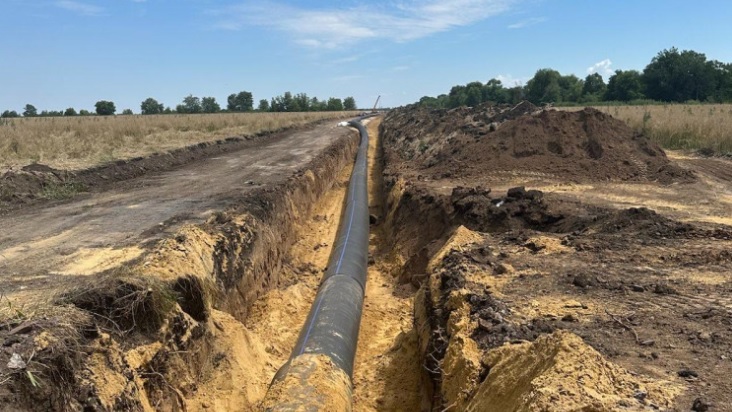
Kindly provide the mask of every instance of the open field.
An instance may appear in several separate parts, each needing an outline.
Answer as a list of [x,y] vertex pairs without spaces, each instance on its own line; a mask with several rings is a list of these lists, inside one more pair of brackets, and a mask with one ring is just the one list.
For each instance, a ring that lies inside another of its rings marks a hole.
[[[700,150],[706,154],[719,154],[728,155],[732,154],[732,104],[694,104],[690,105],[676,104],[660,104],[656,105],[602,106],[592,106],[627,123],[636,130],[642,131],[650,138],[668,149],[689,150]],[[564,110],[578,110],[575,108],[560,108]]]
[[37,162],[59,169],[83,169],[108,161],[138,157],[182,147],[192,144],[235,136],[251,135],[301,125],[318,120],[348,117],[348,112],[308,112],[304,113],[239,113],[196,115],[107,116],[4,119],[0,123],[0,171]]

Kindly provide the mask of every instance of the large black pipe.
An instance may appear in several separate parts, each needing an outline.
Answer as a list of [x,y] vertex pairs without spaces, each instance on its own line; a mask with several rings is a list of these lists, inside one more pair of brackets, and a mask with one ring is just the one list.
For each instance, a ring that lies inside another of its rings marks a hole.
[[[349,121],[349,125],[358,129],[361,139],[349,185],[347,196],[338,231],[325,273],[308,316],[289,360],[276,374],[270,387],[265,405],[268,410],[298,410],[335,405],[326,399],[333,396],[350,401],[351,381],[361,319],[368,263],[369,222],[367,179],[368,133],[359,120]],[[332,377],[341,374],[347,375],[346,383],[326,385],[313,381],[315,375]],[[305,359],[313,360],[313,356],[326,356],[329,360],[325,372],[321,364],[309,363],[306,368],[301,365]],[[289,375],[290,379],[286,389],[280,388]]]

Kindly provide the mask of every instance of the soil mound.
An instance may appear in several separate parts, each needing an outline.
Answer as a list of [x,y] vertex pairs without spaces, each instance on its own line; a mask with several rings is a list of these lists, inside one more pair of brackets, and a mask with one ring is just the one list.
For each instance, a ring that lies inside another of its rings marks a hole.
[[473,178],[513,172],[527,173],[569,181],[644,180],[658,181],[665,184],[694,180],[693,173],[671,164],[660,147],[641,134],[635,132],[623,122],[592,108],[574,112],[547,110],[537,111],[535,106],[525,102],[511,108],[485,105],[472,108],[459,108],[448,111],[405,108],[390,113],[384,121],[383,134],[387,148],[412,165],[436,178],[464,177]]
[[532,343],[506,345],[488,352],[482,361],[490,369],[487,378],[480,385],[467,410],[537,411],[556,410],[574,411],[651,410],[670,407],[674,398],[681,392],[681,387],[670,382],[656,381],[636,376],[608,361],[574,334],[564,331],[560,331],[542,336]]

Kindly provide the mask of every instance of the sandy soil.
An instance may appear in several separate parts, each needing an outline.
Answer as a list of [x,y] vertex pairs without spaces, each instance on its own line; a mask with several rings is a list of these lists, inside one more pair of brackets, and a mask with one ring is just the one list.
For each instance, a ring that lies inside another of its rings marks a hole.
[[254,188],[283,180],[312,159],[332,142],[352,132],[344,128],[336,128],[334,123],[260,139],[246,149],[202,160],[176,169],[114,184],[109,190],[80,195],[69,201],[26,208],[0,216],[0,290],[9,300],[20,299],[20,303],[35,296],[42,296],[100,272],[133,260],[157,240],[171,236],[184,224],[204,222],[212,213],[228,208],[235,198]]
[[389,250],[383,226],[384,217],[381,146],[378,131],[379,118],[368,125],[370,139],[369,156],[369,190],[370,210],[380,224],[372,225],[370,247],[372,262],[369,266],[367,285],[353,380],[354,386],[354,411],[410,411],[421,410],[421,361],[418,349],[417,334],[413,325],[413,294],[410,285],[400,286],[397,278],[393,276],[398,267]]

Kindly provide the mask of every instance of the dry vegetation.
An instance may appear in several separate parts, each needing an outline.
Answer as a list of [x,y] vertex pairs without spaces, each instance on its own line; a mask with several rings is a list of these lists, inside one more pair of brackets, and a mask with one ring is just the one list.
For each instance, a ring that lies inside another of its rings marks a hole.
[[[728,155],[732,154],[732,104],[692,105],[668,104],[662,105],[628,106],[596,106],[596,108],[624,121],[634,128],[645,132],[647,136],[656,141],[665,148],[671,149],[694,150],[700,150],[708,155],[713,153]],[[577,110],[573,108],[567,110]]]
[[147,155],[205,141],[210,141],[232,136],[248,135],[300,125],[319,120],[346,117],[351,114],[346,112],[308,112],[304,113],[240,113],[197,115],[162,115],[148,116],[58,117],[3,119],[0,124],[0,170],[37,162],[61,169],[80,169],[109,161]]

